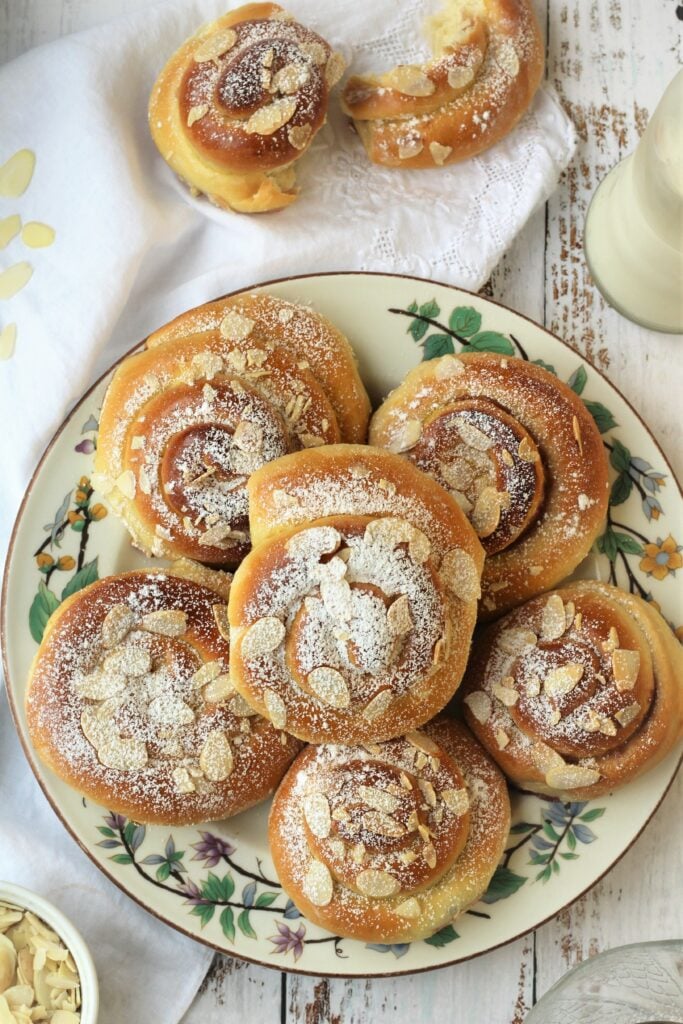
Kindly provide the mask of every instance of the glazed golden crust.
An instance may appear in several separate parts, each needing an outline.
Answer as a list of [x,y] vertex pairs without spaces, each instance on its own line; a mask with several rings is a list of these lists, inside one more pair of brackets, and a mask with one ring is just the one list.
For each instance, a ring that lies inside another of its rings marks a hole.
[[269,840],[276,871],[285,891],[308,919],[336,934],[368,942],[403,943],[427,937],[457,918],[484,893],[505,847],[510,823],[510,807],[504,778],[462,724],[441,717],[410,736],[364,747],[308,747],[298,756],[275,794],[269,821]]
[[147,554],[169,557],[184,556],[212,564],[236,565],[249,549],[246,480],[251,472],[267,461],[303,446],[335,443],[347,436],[364,439],[370,407],[348,342],[330,323],[310,310],[269,296],[244,295],[192,309],[153,334],[146,350],[128,357],[118,368],[107,391],[100,419],[94,482],[127,525],[136,544]]
[[434,58],[423,65],[402,65],[378,77],[350,77],[343,91],[343,108],[352,117],[371,160],[385,166],[415,168],[441,166],[472,157],[493,145],[511,131],[527,109],[541,81],[544,65],[542,37],[530,0],[445,0],[444,10],[426,23]]
[[466,722],[508,776],[520,788],[569,800],[591,799],[620,787],[660,762],[672,749],[683,733],[683,649],[660,614],[641,598],[596,581],[582,581],[534,599],[493,624],[475,642],[463,689]]
[[285,207],[296,199],[293,164],[301,157],[326,119],[329,91],[343,73],[344,62],[319,35],[300,25],[277,4],[253,2],[228,13],[197,31],[168,61],[155,83],[149,103],[149,122],[152,136],[163,158],[191,188],[206,195],[215,205],[243,212],[263,212]]
[[604,525],[609,492],[608,465],[600,433],[581,399],[552,373],[525,360],[484,353],[469,353],[424,361],[412,371],[372,417],[369,443],[400,452],[451,491],[472,521],[488,554],[482,579],[481,618],[491,618],[564,580],[588,553]]
[[197,823],[233,815],[268,797],[301,744],[277,731],[248,708],[229,684],[226,607],[230,577],[182,561],[170,570],[135,571],[103,579],[67,598],[51,616],[30,672],[26,700],[27,726],[36,753],[59,777],[92,800],[138,821],[173,825]]
[[229,605],[232,649],[230,678],[245,699],[278,726],[310,742],[362,742],[396,736],[429,720],[447,703],[462,678],[475,619],[483,552],[463,514],[442,488],[398,456],[363,446],[339,445],[303,451],[277,460],[254,474],[250,482],[250,520],[255,546],[235,575]]

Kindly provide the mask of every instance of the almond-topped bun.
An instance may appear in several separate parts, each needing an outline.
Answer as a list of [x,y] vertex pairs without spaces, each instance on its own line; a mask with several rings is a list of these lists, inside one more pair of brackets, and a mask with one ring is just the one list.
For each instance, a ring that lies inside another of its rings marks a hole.
[[589,800],[622,786],[660,762],[672,749],[683,733],[683,649],[656,608],[638,597],[595,581],[583,581],[536,598],[489,627],[475,642],[463,690],[466,721],[509,778],[521,788],[567,800]]
[[269,842],[276,871],[286,893],[308,919],[336,934],[368,942],[401,943],[428,937],[458,917],[485,892],[504,849],[510,824],[510,806],[504,778],[462,724],[440,717],[418,732],[385,742],[356,747],[337,745],[306,748],[296,759],[276,793],[269,820]]
[[309,742],[360,742],[390,738],[426,722],[445,706],[462,679],[476,616],[484,551],[458,505],[441,487],[399,456],[364,446],[338,445],[302,451],[272,462],[253,475],[248,486],[253,549],[235,574],[229,605],[231,637],[231,680],[247,702],[276,725]]
[[513,129],[530,104],[542,78],[544,66],[543,43],[531,0],[446,0],[442,12],[426,20],[426,32],[434,57],[423,65],[401,65],[379,76],[351,76],[343,91],[343,108],[352,118],[372,162],[391,167],[424,168],[442,166],[472,157],[495,144]]
[[275,3],[249,3],[204,26],[170,58],[155,83],[149,105],[150,132],[163,158],[194,193],[201,193],[218,206],[249,214],[284,208],[296,199],[294,164],[304,153],[326,120],[329,92],[342,75],[346,63],[318,34],[304,27]]
[[607,457],[598,428],[581,399],[554,374],[525,360],[486,353],[468,353],[425,361],[412,370],[376,412],[371,423],[370,443],[401,453],[450,492],[473,524],[487,555],[482,581],[481,617],[490,618],[563,581],[587,555],[604,526],[609,492]]
[[120,364],[107,391],[100,418],[93,483],[126,524],[136,545],[149,555],[171,558],[182,556],[217,565],[236,565],[250,548],[246,484],[249,475],[270,460],[304,447],[365,439],[370,407],[349,342],[332,324],[312,310],[267,295],[245,294],[203,305],[181,315],[147,339],[147,350],[131,355]]
[[178,562],[171,569],[138,571],[107,577],[68,597],[51,616],[31,669],[26,696],[27,725],[37,755],[62,779],[90,799],[137,821],[174,825],[197,823],[233,815],[266,798],[273,791],[300,745],[253,712],[231,686],[228,673],[229,650],[226,608],[230,577],[187,562]]

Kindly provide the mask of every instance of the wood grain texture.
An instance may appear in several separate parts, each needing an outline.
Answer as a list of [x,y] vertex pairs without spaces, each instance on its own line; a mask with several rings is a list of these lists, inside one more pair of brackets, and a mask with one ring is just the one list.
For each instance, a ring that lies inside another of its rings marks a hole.
[[[583,223],[589,199],[606,172],[635,146],[651,112],[680,63],[682,22],[676,18],[677,0],[534,0],[540,22],[547,33],[548,75],[577,127],[580,140],[576,156],[549,203],[532,217],[489,280],[483,292],[549,327],[609,375],[651,427],[679,475],[683,473],[683,453],[679,442],[679,398],[683,377],[680,339],[648,332],[622,319],[604,303],[589,277],[582,250]],[[674,895],[679,889],[683,863],[678,824],[683,806],[683,778],[679,777],[650,825],[616,867],[584,897],[534,933],[474,961],[420,976],[369,981],[332,981],[288,976],[218,955],[183,1024],[217,1024],[231,1018],[259,1024],[366,1024],[403,1024],[440,1019],[491,1024],[521,1024],[529,1008],[571,965],[603,949],[643,939],[670,937],[680,932],[680,913]],[[144,8],[155,0],[0,0],[0,62],[63,34],[87,28],[122,13]]]

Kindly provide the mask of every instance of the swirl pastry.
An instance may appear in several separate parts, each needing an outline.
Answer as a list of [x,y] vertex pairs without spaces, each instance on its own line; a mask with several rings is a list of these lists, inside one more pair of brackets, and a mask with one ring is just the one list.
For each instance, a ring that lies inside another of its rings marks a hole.
[[321,37],[298,23],[275,3],[251,3],[230,12],[203,27],[170,58],[156,81],[149,104],[149,128],[160,153],[170,166],[195,192],[205,194],[216,206],[255,214],[284,207],[296,200],[294,163],[302,156],[325,121],[330,91],[342,75],[346,63]]
[[504,849],[511,820],[506,783],[494,764],[462,725],[441,717],[423,729],[385,743],[356,747],[338,745],[306,748],[294,762],[275,795],[269,822],[269,842],[276,870],[285,891],[308,919],[336,934],[370,942],[401,943],[427,937],[461,914],[484,893]]
[[435,483],[397,455],[365,447],[339,445],[299,452],[266,465],[249,480],[250,520],[255,547],[235,575],[229,605],[232,650],[230,670],[233,683],[248,702],[276,726],[310,742],[362,742],[396,736],[427,721],[447,703],[462,678],[475,619],[483,551],[457,504]]
[[384,166],[418,168],[441,166],[472,157],[496,143],[512,130],[528,107],[542,79],[544,65],[542,37],[530,0],[447,0],[444,9],[425,23],[434,57],[422,65],[401,65],[379,76],[350,77],[344,88],[342,106],[351,117],[371,160]]
[[489,627],[475,644],[463,688],[466,720],[509,778],[521,788],[570,800],[592,799],[625,784],[662,760],[681,736],[683,720],[683,650],[659,612],[640,598],[600,582],[583,581],[534,599]]
[[559,583],[580,563],[603,528],[608,502],[608,465],[599,431],[580,398],[553,374],[524,360],[485,353],[470,353],[425,361],[413,370],[373,416],[369,443],[400,452],[449,490],[467,514],[487,554],[482,581],[481,616],[490,618]]
[[169,570],[134,571],[103,579],[67,598],[51,616],[30,672],[26,701],[27,726],[38,756],[64,781],[93,800],[138,821],[177,825],[222,818],[247,808],[265,798],[277,784],[300,745],[253,712],[231,686],[228,673],[229,651],[226,608],[230,577],[187,562],[178,562]]
[[127,525],[135,543],[147,554],[172,558],[182,556],[213,564],[236,565],[249,549],[246,482],[250,473],[270,460],[302,447],[365,439],[370,406],[349,343],[327,320],[312,311],[268,295],[245,294],[201,306],[180,316],[147,339],[147,350],[128,357],[118,368],[109,387],[100,417],[94,483]]

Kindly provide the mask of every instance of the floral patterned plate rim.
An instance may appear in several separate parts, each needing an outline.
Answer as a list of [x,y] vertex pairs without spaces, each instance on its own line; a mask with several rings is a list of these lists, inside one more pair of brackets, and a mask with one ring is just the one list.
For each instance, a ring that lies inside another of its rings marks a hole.
[[[3,581],[1,625],[4,663],[10,705],[26,756],[51,805],[78,844],[111,880],[150,912],[182,932],[221,951],[265,966],[319,976],[382,976],[423,971],[466,960],[518,938],[548,920],[594,885],[628,850],[658,808],[681,763],[678,751],[626,789],[591,803],[552,802],[527,794],[513,793],[513,823],[507,849],[482,901],[427,941],[392,946],[364,944],[327,934],[300,916],[275,879],[266,843],[266,804],[228,820],[194,828],[144,827],[84,800],[36,761],[28,741],[23,710],[24,681],[48,617],[64,598],[100,576],[145,564],[131,547],[124,527],[107,511],[90,484],[98,411],[113,366],[76,405],[50,442],[32,478],[14,526]],[[681,606],[681,549],[666,524],[682,521],[683,496],[664,456],[641,419],[619,392],[574,350],[534,322],[489,299],[437,282],[408,276],[351,272],[285,278],[254,286],[295,301],[312,303],[352,339],[366,384],[375,403],[420,360],[465,348],[518,356],[540,363],[570,384],[594,416],[608,449],[613,478],[607,527],[580,574],[610,580],[656,603],[670,621]]]

